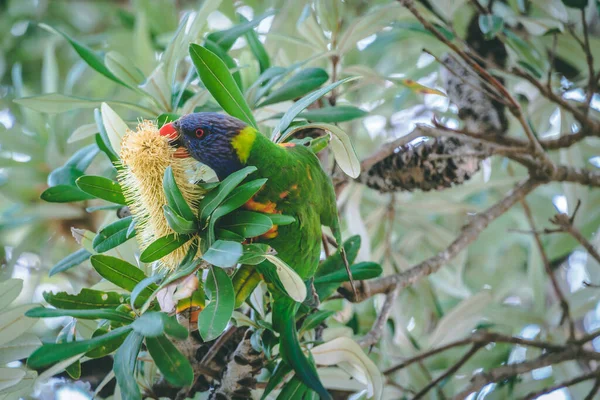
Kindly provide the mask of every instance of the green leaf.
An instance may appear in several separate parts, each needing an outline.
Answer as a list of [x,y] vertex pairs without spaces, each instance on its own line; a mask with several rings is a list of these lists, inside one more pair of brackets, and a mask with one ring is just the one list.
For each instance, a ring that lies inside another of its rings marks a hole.
[[295,99],[318,88],[329,79],[329,77],[326,71],[320,68],[307,68],[300,71],[293,76],[279,88],[269,94],[257,107],[261,107],[267,105]]
[[278,138],[281,132],[285,131],[297,115],[305,109],[311,104],[335,88],[343,84],[353,80],[358,79],[358,77],[349,77],[326,86],[311,93],[294,103],[294,105],[288,109],[273,132],[273,137]]
[[335,314],[335,311],[319,310],[307,316],[303,323],[298,335],[302,335],[303,332],[309,331],[319,326],[324,321],[328,318]]
[[339,106],[305,110],[297,115],[298,118],[304,118],[310,121],[332,123],[344,122],[363,117],[369,114],[368,112],[356,107],[348,105],[341,105]]
[[102,228],[95,237],[92,243],[94,250],[99,253],[103,253],[120,245],[135,236],[135,231],[129,233],[129,228],[133,220],[133,216],[130,216],[116,221]]
[[169,275],[161,285],[160,288],[164,287],[170,283],[175,281],[180,278],[187,276],[193,273],[197,269],[199,264],[199,260],[195,259],[198,249],[198,239],[194,239],[194,241],[190,247],[184,259],[180,264],[177,270],[173,273]]
[[[85,356],[91,358],[101,358],[106,356],[112,353],[118,349],[124,342],[125,338],[121,336],[114,338],[91,350],[85,353]],[[109,333],[108,329],[104,327],[100,327],[93,332],[92,338],[98,337]]]
[[145,79],[145,77],[141,70],[139,70],[131,60],[123,55],[116,51],[109,51],[104,58],[104,63],[109,71],[122,82],[131,88],[136,89]]
[[296,222],[296,218],[290,215],[278,214],[268,214],[268,216],[271,220],[273,225],[282,226],[291,224],[295,222]]
[[76,184],[81,190],[91,195],[104,200],[118,204],[127,205],[126,201],[119,183],[102,176],[85,175],[77,179]]
[[246,203],[255,194],[263,187],[267,180],[268,179],[258,179],[236,187],[223,202],[212,214],[210,218],[207,236],[208,236],[208,243],[213,244],[215,235],[214,230],[215,225],[220,218],[234,211]]
[[166,334],[179,339],[185,339],[188,335],[188,330],[177,322],[176,316],[170,316],[163,312],[147,312],[134,321],[131,325],[134,331],[146,337],[157,337]]
[[[146,276],[143,271],[131,264],[118,258],[104,255],[95,255],[91,257],[92,267],[104,278],[118,286],[131,292],[139,282],[146,278]],[[153,292],[157,289],[156,285],[149,285],[140,295],[140,297],[147,298],[151,296]]]
[[[150,287],[150,286],[154,287],[157,282],[163,278],[162,274],[159,273],[143,279],[139,282],[131,292],[130,300],[130,304],[133,308],[140,307],[144,303],[145,297],[139,298],[140,294],[145,293],[147,295],[146,289]],[[156,291],[152,290],[153,294]]]
[[[270,67],[270,58],[258,36],[258,35],[252,28],[245,33],[245,37],[248,44],[253,54],[259,63],[260,71],[262,73]],[[239,13],[238,15],[240,22],[245,23],[249,21]]]
[[206,290],[212,293],[211,300],[205,308],[199,315],[198,322],[199,333],[204,341],[209,341],[217,338],[227,326],[234,309],[235,299],[235,294],[231,280],[225,271],[219,268],[215,268],[211,266],[206,282]]
[[[350,267],[354,280],[362,280],[371,279],[380,276],[382,272],[382,268],[379,264],[372,262],[361,262]],[[349,281],[345,268],[341,270],[338,270],[329,274],[315,278],[314,283],[339,283]]]
[[271,218],[265,214],[247,211],[238,211],[223,219],[222,224],[222,228],[229,230],[246,238],[255,237],[262,235],[271,229],[273,225]]
[[228,241],[218,240],[202,255],[202,259],[211,264],[219,267],[226,268],[234,266],[242,255],[243,251],[242,245],[240,243]]
[[84,288],[79,293],[74,295],[63,292],[54,293],[50,292],[44,292],[43,297],[47,303],[57,308],[64,309],[82,309],[115,308],[124,303],[124,297],[122,294],[114,292],[107,292]]
[[166,336],[162,335],[157,337],[146,337],[146,346],[156,365],[167,381],[171,384],[177,387],[189,386],[193,383],[194,375],[192,367],[188,360],[169,340]]
[[132,328],[129,326],[124,326],[113,330],[106,334],[92,339],[67,343],[55,344],[46,344],[35,351],[27,360],[27,364],[30,368],[35,369],[41,368],[69,358],[79,354],[82,354],[111,341],[118,337],[125,336]]
[[225,229],[217,229],[216,232],[216,239],[226,240],[240,242],[240,243],[244,241],[246,239],[242,236],[238,234]]
[[211,93],[215,99],[227,113],[242,120],[257,129],[257,124],[239,88],[232,77],[227,67],[219,57],[205,48],[196,44],[190,44],[190,56],[198,72],[200,78],[206,87]]
[[131,332],[116,352],[114,358],[113,370],[123,399],[134,400],[141,400],[141,395],[138,384],[134,378],[136,363],[143,339],[143,336],[135,332]]
[[257,268],[251,265],[243,265],[238,269],[236,270],[234,276],[233,274],[232,282],[235,294],[235,304],[234,308],[240,307],[252,293],[262,279],[260,274],[257,270]]
[[23,279],[12,279],[8,279],[0,283],[0,310],[4,309],[12,303],[19,295],[23,287]]
[[266,259],[275,266],[277,275],[289,297],[290,297],[297,302],[303,302],[307,296],[307,291],[305,283],[295,271],[281,259],[273,255],[267,255]]
[[112,149],[118,154],[120,154],[122,140],[128,130],[128,126],[123,120],[106,102],[102,102],[100,108],[101,116],[104,128]]
[[241,182],[250,174],[256,171],[256,167],[250,166],[237,171],[226,178],[214,189],[207,194],[201,201],[198,206],[199,212],[199,219],[204,223],[213,212],[225,199],[233,190]]
[[94,117],[99,133],[96,137],[96,142],[98,146],[107,156],[113,163],[119,161],[119,157],[113,148],[105,128],[101,112],[98,108],[94,108]]
[[208,51],[210,51],[223,61],[228,70],[231,72],[231,75],[237,86],[241,91],[243,88],[243,84],[240,72],[237,64],[235,60],[224,50],[218,45],[209,39],[205,39],[204,46]]
[[73,202],[93,199],[95,197],[89,194],[88,194],[76,187],[69,185],[59,185],[48,188],[40,195],[41,199],[47,202],[60,203]]
[[4,364],[28,357],[35,349],[39,348],[42,344],[39,338],[34,333],[23,333],[11,341],[0,345],[0,364],[4,365]]
[[258,26],[261,21],[267,17],[274,14],[273,10],[265,13],[255,18],[251,21],[245,21],[226,30],[210,33],[207,38],[217,44],[225,51],[229,51],[237,39],[248,32],[253,30],[254,27]]
[[[165,124],[169,122],[173,122],[180,118],[180,114],[170,113],[164,113],[160,115],[159,115],[156,120],[158,128],[160,128]],[[171,169],[170,165],[168,168]],[[166,170],[165,173],[166,175]]]
[[85,249],[80,249],[75,252],[70,254],[58,262],[52,267],[48,273],[48,276],[56,275],[60,272],[63,272],[67,270],[77,266],[92,256],[92,253],[91,253]]
[[288,364],[282,360],[277,365],[267,384],[263,393],[261,400],[265,400],[269,394],[277,387],[292,370]]
[[243,254],[238,261],[240,264],[255,265],[259,264],[265,260],[271,249],[269,245],[261,243],[251,243],[253,244],[243,245]]
[[190,234],[198,231],[198,228],[195,222],[188,220],[184,218],[175,211],[168,205],[163,205],[163,212],[166,220],[170,228],[174,231],[179,234]]
[[25,316],[32,318],[47,318],[67,316],[83,319],[105,319],[117,322],[129,323],[133,321],[133,319],[129,314],[111,309],[76,309],[72,310],[47,308],[41,307],[36,307],[26,312]]
[[59,93],[50,93],[19,98],[13,100],[15,103],[39,112],[51,114],[56,114],[83,108],[96,108],[104,101],[114,106],[119,106],[133,110],[143,115],[152,116],[156,114],[152,110],[137,104],[127,102],[84,98],[66,95]]
[[300,379],[296,375],[293,378],[284,384],[281,391],[275,400],[302,400],[309,389],[306,385],[304,385]]
[[81,249],[67,256],[61,260],[51,268],[48,274],[50,277],[58,273],[63,272],[80,264],[90,258],[92,254],[85,249]]
[[140,262],[149,263],[158,260],[174,251],[185,244],[191,239],[191,235],[181,235],[173,233],[159,238],[150,244],[140,255]]
[[31,328],[36,322],[36,320],[29,318],[24,315],[27,310],[31,309],[35,305],[27,304],[10,308],[0,313],[0,346],[15,339],[23,334]]
[[43,29],[61,36],[68,41],[81,58],[84,61],[92,68],[106,77],[123,86],[125,84],[115,76],[104,64],[102,58],[91,49],[73,39],[65,33],[60,30],[42,23],[38,25]]
[[494,38],[503,28],[504,22],[502,17],[492,14],[481,14],[478,19],[479,27],[484,36],[486,40],[490,40]]

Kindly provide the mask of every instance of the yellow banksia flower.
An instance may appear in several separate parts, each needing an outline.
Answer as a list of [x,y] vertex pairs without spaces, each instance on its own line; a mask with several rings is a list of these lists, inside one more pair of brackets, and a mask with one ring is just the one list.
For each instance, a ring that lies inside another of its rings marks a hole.
[[[142,251],[158,238],[175,233],[168,224],[163,212],[163,206],[168,203],[163,188],[163,179],[166,168],[171,166],[176,183],[184,199],[192,209],[196,209],[197,204],[203,195],[201,189],[191,181],[195,163],[192,158],[174,158],[175,149],[169,145],[168,138],[159,135],[159,130],[154,122],[145,120],[140,123],[136,130],[127,130],[122,140],[120,153],[121,165],[118,175],[118,180],[123,188],[123,192],[132,213],[137,233],[137,238]],[[187,253],[194,240],[190,240],[187,244],[167,255],[160,260],[160,265],[172,270],[178,266]]]

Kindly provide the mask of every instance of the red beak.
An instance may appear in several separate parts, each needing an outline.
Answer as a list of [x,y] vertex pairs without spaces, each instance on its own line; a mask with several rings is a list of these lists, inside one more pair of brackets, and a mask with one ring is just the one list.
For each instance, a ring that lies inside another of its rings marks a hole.
[[175,139],[178,137],[178,133],[176,129],[174,127],[172,123],[169,123],[165,124],[160,128],[159,133],[161,136],[165,136],[169,138],[170,139]]

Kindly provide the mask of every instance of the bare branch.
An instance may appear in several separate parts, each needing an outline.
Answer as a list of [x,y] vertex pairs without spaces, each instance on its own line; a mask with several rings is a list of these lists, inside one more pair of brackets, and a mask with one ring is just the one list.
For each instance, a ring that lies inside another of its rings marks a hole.
[[398,296],[399,290],[391,290],[387,295],[381,310],[377,318],[370,331],[358,342],[360,346],[365,347],[371,347],[375,345],[380,339],[382,335],[385,328],[386,323],[392,308]]
[[598,379],[599,377],[600,371],[594,369],[594,371],[560,383],[556,385],[544,388],[544,389],[526,395],[522,400],[532,400],[537,398],[545,394],[550,393],[556,390],[567,387],[572,386],[585,381],[596,378],[596,383],[600,382]]
[[559,285],[552,269],[547,255],[545,251],[539,234],[537,233],[534,219],[530,208],[526,200],[524,198],[521,203],[530,226],[533,232],[534,238],[544,265],[545,270],[551,282],[555,293],[558,299],[563,313],[561,317],[560,324],[567,320],[569,331],[569,339],[572,340],[575,338],[575,326],[570,314],[569,305]]

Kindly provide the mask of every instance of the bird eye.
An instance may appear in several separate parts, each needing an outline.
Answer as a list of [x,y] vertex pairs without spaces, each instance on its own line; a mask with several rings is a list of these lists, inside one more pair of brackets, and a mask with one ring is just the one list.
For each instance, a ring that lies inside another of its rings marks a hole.
[[204,130],[200,128],[199,128],[195,130],[195,136],[198,138],[202,138],[204,135]]

